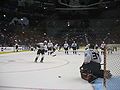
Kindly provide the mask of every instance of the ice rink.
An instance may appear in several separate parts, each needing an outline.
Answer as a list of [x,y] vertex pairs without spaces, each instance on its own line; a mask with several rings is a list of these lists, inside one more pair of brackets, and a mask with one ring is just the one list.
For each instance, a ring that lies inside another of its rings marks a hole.
[[83,53],[80,53],[80,55],[73,55],[70,53],[71,55],[64,55],[64,53],[62,52],[57,52],[57,56],[54,57],[46,55],[45,58],[44,63],[34,63],[34,60],[36,56],[36,52],[32,51],[33,52],[22,52],[7,54],[0,55],[0,90],[93,90],[93,88],[91,84],[87,83],[88,82],[80,78],[79,68],[81,65],[83,61]]
[[[82,79],[81,80],[79,69],[83,62],[83,58],[84,58],[83,52],[78,52],[78,54],[77,55],[73,55],[71,51],[69,54],[70,55],[65,55],[64,52],[56,52],[56,56],[54,57],[50,55],[45,55],[44,63],[39,63],[39,60],[38,63],[34,63],[34,60],[36,56],[36,52],[32,51],[28,51],[30,52],[21,52],[6,54],[1,54],[0,57],[0,90],[96,90],[103,90],[101,89],[102,85],[102,80],[96,80],[96,84],[90,84],[86,81]],[[120,88],[118,89],[109,88],[109,90],[120,90]],[[118,88],[120,85],[120,83],[118,83]],[[114,79],[112,80],[114,80],[113,82],[116,80]],[[111,84],[113,83],[108,83]],[[117,79],[118,81],[118,78]]]

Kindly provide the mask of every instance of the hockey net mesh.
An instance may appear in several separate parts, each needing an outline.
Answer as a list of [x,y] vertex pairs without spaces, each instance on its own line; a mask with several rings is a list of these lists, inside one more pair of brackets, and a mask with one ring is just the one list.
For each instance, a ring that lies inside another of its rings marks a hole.
[[109,90],[120,90],[120,44],[109,44],[108,46],[107,44],[106,57],[106,68],[108,71],[109,69],[112,75],[112,78],[107,80],[106,78],[106,89]]

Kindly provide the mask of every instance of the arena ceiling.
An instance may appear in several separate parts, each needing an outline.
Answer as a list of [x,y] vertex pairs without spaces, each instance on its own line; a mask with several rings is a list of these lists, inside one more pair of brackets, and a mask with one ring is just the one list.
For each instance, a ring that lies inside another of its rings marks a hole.
[[[90,18],[119,18],[120,16],[120,0],[17,0],[1,0],[0,3],[0,12],[1,12],[13,15],[20,15],[33,16],[40,17],[44,18],[52,16],[50,15],[61,17],[64,19],[69,18],[69,19],[73,18],[71,19],[77,18],[75,19],[87,17]],[[114,12],[114,15],[111,13]]]

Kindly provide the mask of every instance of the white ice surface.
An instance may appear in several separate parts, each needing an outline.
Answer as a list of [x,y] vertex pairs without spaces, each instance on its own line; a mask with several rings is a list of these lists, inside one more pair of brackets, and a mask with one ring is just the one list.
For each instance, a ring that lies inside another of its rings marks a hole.
[[[83,54],[81,51],[80,55],[72,55],[72,53],[69,55],[64,55],[64,53],[62,52],[57,52],[57,56],[55,57],[50,56],[46,55],[45,58],[44,63],[34,63],[34,60],[36,56],[36,52],[20,52],[22,53],[17,52],[19,53],[5,54],[0,55],[0,90],[93,90],[93,86],[86,81],[80,78],[79,68],[83,62]],[[58,77],[60,76],[61,78]]]

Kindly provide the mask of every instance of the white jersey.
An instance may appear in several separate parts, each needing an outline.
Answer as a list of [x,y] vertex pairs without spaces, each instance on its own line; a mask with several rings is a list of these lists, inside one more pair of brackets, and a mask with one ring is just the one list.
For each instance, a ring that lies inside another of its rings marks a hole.
[[54,49],[57,49],[58,48],[58,44],[55,44]]
[[15,43],[15,47],[18,47],[20,45],[16,44]]
[[95,47],[96,48],[100,47],[96,44]]
[[101,63],[101,58],[99,54],[97,53],[92,49],[89,49],[85,51],[85,56],[84,61],[85,63],[89,63],[91,61],[99,63]]
[[44,48],[47,52],[48,48],[47,50],[47,45],[44,45]]
[[72,46],[73,47],[77,47],[77,44],[76,43],[72,43],[71,47]]
[[68,48],[69,44],[68,46],[68,43],[65,43],[64,46],[64,48]]
[[49,42],[47,46],[50,48],[54,47],[53,46],[53,43],[50,42],[50,44]]
[[85,50],[89,49],[90,44],[88,44],[85,46]]
[[44,48],[44,43],[39,43],[38,45],[40,46],[38,46],[40,50],[43,50]]
[[101,45],[101,48],[104,48],[105,46],[105,44],[103,42]]

